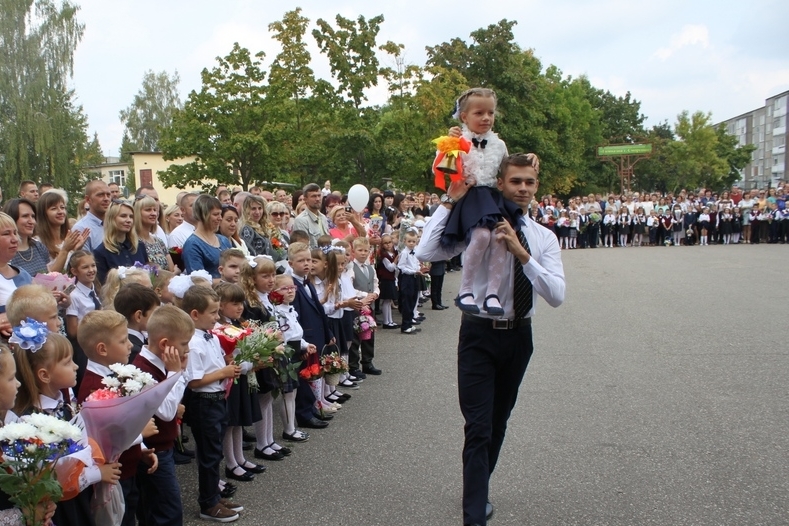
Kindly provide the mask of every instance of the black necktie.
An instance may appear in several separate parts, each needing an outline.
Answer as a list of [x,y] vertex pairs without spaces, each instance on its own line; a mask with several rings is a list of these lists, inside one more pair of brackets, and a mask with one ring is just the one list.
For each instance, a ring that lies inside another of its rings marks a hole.
[[483,149],[485,149],[487,143],[486,139],[481,140],[481,141],[475,138],[472,138],[472,144],[476,147]]
[[213,338],[213,334],[207,331],[205,331],[203,336],[206,341],[211,341]]
[[94,304],[95,310],[101,310],[102,306],[102,305],[96,294],[94,290],[90,290],[89,296],[92,300]]
[[[514,258],[514,303],[515,319],[520,319],[525,317],[532,308],[533,298],[533,289],[532,284],[523,271],[523,264],[516,258]],[[530,248],[527,240],[520,226],[516,231],[519,241],[524,248],[531,254]]]
[[414,252],[413,250],[408,253],[411,255],[415,255],[415,250]]

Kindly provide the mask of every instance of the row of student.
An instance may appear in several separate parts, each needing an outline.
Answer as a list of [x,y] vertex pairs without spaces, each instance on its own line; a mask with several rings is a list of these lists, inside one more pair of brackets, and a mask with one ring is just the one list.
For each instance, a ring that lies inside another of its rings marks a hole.
[[593,216],[582,211],[562,210],[553,228],[563,249],[595,247],[601,241],[605,247],[622,246],[662,245],[667,243],[677,246],[681,244],[707,244],[711,241],[723,244],[742,243],[786,243],[789,239],[789,210],[781,211],[774,207],[768,207],[764,210],[752,209],[743,215],[738,208],[718,210],[708,207],[683,211],[677,204],[673,209],[660,213],[653,209],[647,215],[642,207],[632,213],[625,207],[618,209],[608,208],[603,216]]
[[[222,280],[217,286],[217,304],[200,302],[193,309],[193,295],[214,297],[209,280],[159,271],[152,282],[147,271],[136,268],[113,269],[110,274],[112,289],[105,287],[104,306],[97,298],[92,278],[96,271],[95,261],[88,252],[75,253],[71,264],[78,282],[71,294],[73,308],[67,317],[67,325],[77,327],[76,343],[87,359],[84,367],[72,367],[73,372],[80,371],[79,390],[85,385],[95,385],[95,374],[106,373],[106,360],[124,361],[123,356],[133,361],[146,354],[144,346],[151,337],[150,321],[159,311],[158,304],[171,300],[189,313],[195,326],[204,332],[200,338],[192,338],[189,348],[206,347],[207,331],[213,328],[217,315],[228,323],[241,323],[240,314],[261,321],[278,320],[290,343],[304,353],[314,353],[335,344],[342,354],[351,354],[351,365],[359,376],[342,379],[345,385],[354,388],[365,373],[381,374],[372,363],[374,339],[356,342],[348,325],[353,323],[354,310],[373,303],[378,297],[374,269],[366,262],[370,247],[363,237],[354,243],[356,257],[352,273],[345,272],[345,251],[336,246],[328,250],[309,250],[306,244],[292,244],[289,261],[289,275],[276,276],[276,268],[271,258],[259,257],[249,262],[240,251],[231,249],[222,254],[219,267]],[[244,368],[226,366],[214,355],[213,363],[219,372],[207,369],[212,363],[197,360],[202,354],[192,352],[187,373],[192,393],[205,393],[186,398],[187,418],[195,435],[200,466],[225,458],[227,477],[238,480],[249,480],[263,468],[244,459],[240,431],[242,425],[255,425],[257,441],[255,457],[278,460],[291,452],[273,440],[271,380],[264,371],[260,382],[263,387],[257,400],[248,400],[245,389],[233,387],[229,403],[232,430],[221,438],[200,427],[210,420],[211,402],[219,402],[220,385],[212,382],[222,375],[238,376]],[[278,386],[284,393],[280,410],[284,424],[283,439],[303,442],[309,436],[294,427],[325,427],[337,405],[351,397],[325,385],[316,393],[300,386]],[[41,287],[30,285],[17,289],[9,303],[9,315],[14,324],[29,315],[58,325],[57,306],[51,294]],[[201,483],[200,499],[201,517],[233,521],[238,511],[230,501],[216,501],[216,493],[232,494],[232,486],[214,481],[219,476],[211,470],[210,482]],[[99,327],[90,323],[91,319],[111,313],[113,308],[123,321],[123,337],[100,342],[88,341],[81,334],[114,335],[112,327]],[[135,482],[121,482],[128,501],[127,514],[133,522]],[[106,349],[109,341],[119,344],[110,358],[97,358],[96,349]],[[59,524],[85,524],[85,516],[75,519],[62,518]],[[275,286],[280,299],[276,306],[267,297]],[[128,481],[133,471],[128,461],[121,480]],[[76,373],[73,380],[69,377],[63,389],[77,384]],[[302,329],[298,322],[299,314],[308,321]],[[64,361],[72,364],[71,345]],[[179,336],[170,336],[167,341],[174,345]],[[170,451],[172,447],[155,447],[156,451]],[[299,391],[303,394],[299,408],[296,402]],[[201,376],[212,381],[193,381]],[[154,524],[176,523],[158,521]],[[168,327],[178,327],[173,321]]]

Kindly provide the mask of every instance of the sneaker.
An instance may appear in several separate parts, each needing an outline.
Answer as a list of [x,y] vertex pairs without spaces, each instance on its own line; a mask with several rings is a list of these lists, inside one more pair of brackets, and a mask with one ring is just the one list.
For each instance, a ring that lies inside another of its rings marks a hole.
[[239,512],[244,511],[244,507],[241,504],[233,502],[232,500],[224,498],[220,498],[219,503],[226,507],[228,509],[232,511]]
[[419,331],[414,327],[413,327],[406,329],[402,329],[401,332],[403,334],[414,334]]
[[205,510],[201,510],[200,515],[199,515],[201,519],[224,523],[234,522],[240,518],[237,512],[225,507],[222,503],[217,503],[216,505]]
[[351,380],[349,381],[357,383],[361,383],[363,382],[363,378],[356,376],[355,374],[349,373],[347,379],[347,380]]

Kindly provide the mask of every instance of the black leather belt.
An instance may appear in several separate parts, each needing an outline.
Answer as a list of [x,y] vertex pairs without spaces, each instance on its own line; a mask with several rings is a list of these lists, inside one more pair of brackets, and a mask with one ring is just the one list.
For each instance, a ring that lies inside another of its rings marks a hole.
[[485,318],[465,313],[463,313],[462,318],[464,322],[465,322],[488,327],[497,330],[509,330],[529,326],[531,326],[531,317],[511,320],[509,319],[501,319]]
[[203,398],[215,401],[226,400],[226,395],[224,391],[220,392],[194,392],[193,390],[193,394],[200,398]]

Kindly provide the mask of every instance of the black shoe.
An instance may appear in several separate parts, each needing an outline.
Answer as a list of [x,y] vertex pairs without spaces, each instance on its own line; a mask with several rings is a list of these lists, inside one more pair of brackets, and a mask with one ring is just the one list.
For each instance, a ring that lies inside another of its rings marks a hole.
[[381,375],[383,371],[377,368],[372,364],[370,364],[363,367],[363,369],[364,373],[372,375]]
[[254,457],[257,458],[270,461],[278,461],[284,459],[284,455],[276,451],[274,454],[268,454],[263,451],[259,449],[255,448],[254,453]]
[[488,501],[486,504],[486,520],[490,520],[494,513],[494,509],[492,503]]
[[236,493],[237,489],[235,486],[227,486],[226,484],[225,488],[220,491],[220,497],[223,498],[230,498]]
[[185,455],[177,450],[173,450],[173,460],[175,464],[180,465],[185,465],[191,463],[192,457]]
[[[292,442],[305,442],[309,439],[309,435],[300,431],[296,430],[293,434],[289,434],[283,431],[282,436],[283,440],[286,440]],[[295,433],[299,433],[298,435]]]
[[320,414],[316,415],[315,416],[316,419],[324,423],[327,423],[334,418],[334,415],[329,413],[325,413],[321,415]]
[[[280,450],[274,450],[286,457],[290,456],[292,454],[292,450],[288,447],[280,446]],[[271,447],[271,445],[268,446]]]
[[242,427],[242,440],[245,442],[250,442],[254,443],[256,442],[256,438],[253,434],[249,433],[246,429]]
[[185,435],[182,435],[181,439],[181,443],[184,444],[189,442],[189,436]]
[[191,458],[195,458],[196,455],[194,451],[181,446],[180,450],[176,445],[176,447],[174,451],[176,451],[185,456]]
[[234,474],[234,471],[226,467],[225,472],[227,478],[243,482],[253,481],[255,477],[254,474],[246,471],[241,475]]
[[384,329],[395,329],[400,328],[400,325],[395,323],[390,323],[392,324],[383,324],[382,327]]
[[265,472],[267,468],[265,467],[267,466],[252,463],[252,467],[242,466],[240,467],[249,473],[256,474],[260,474]]
[[448,309],[448,307],[443,305],[434,305],[433,307],[432,305],[432,310],[437,310],[439,311]]
[[358,369],[354,369],[349,372],[351,376],[362,380],[366,379],[366,373],[365,375],[366,369],[363,373],[363,371]]
[[322,429],[328,427],[328,422],[313,417],[309,420],[298,423],[299,427],[309,428],[316,429]]

